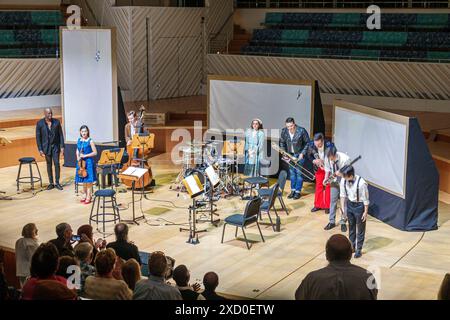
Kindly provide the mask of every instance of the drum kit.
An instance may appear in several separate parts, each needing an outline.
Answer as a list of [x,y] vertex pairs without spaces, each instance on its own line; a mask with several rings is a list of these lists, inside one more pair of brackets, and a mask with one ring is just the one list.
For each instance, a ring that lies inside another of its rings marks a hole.
[[208,180],[205,171],[211,166],[219,177],[220,181],[219,185],[214,190],[214,200],[218,200],[223,194],[226,196],[234,194],[239,188],[239,175],[237,174],[238,164],[238,158],[235,156],[233,157],[227,154],[221,154],[219,148],[219,142],[213,140],[205,142],[193,142],[188,144],[180,149],[182,154],[182,167],[174,183],[171,188],[182,192],[186,191],[181,180],[193,174],[197,175],[200,181],[205,187],[205,198],[210,196]]

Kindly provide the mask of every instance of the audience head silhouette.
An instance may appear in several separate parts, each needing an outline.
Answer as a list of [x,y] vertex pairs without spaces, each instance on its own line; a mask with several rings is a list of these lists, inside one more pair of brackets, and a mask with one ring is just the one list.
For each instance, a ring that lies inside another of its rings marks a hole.
[[136,284],[141,278],[140,264],[134,259],[129,259],[129,260],[125,262],[122,266],[121,274],[123,279],[131,290],[134,290]]
[[123,223],[118,223],[117,225],[116,223],[114,230],[117,242],[118,241],[127,241],[128,239],[128,230],[129,230],[127,225]]
[[[77,234],[81,236],[81,235],[85,234],[87,237],[88,238],[93,241],[93,227],[90,225],[86,224],[79,227],[77,231]],[[83,240],[80,241],[83,242]]]
[[108,277],[112,276],[112,273],[114,269],[117,257],[113,249],[109,248],[99,252],[96,256],[95,261],[95,266],[97,275],[101,277]]
[[209,272],[205,274],[203,280],[203,284],[205,288],[206,291],[215,291],[219,284],[219,279],[218,275],[214,272]]
[[330,237],[326,244],[326,257],[329,262],[338,261],[350,261],[352,254],[352,246],[348,238],[341,234],[337,234]]
[[58,251],[55,245],[49,242],[40,245],[36,250],[32,258],[31,263],[31,276],[39,278],[44,279],[49,277],[55,274],[58,268],[58,260],[59,256]]
[[63,256],[59,258],[58,265],[58,269],[56,273],[56,274],[65,278],[67,278],[71,275],[72,275],[74,271],[69,269],[69,267],[73,266],[77,266],[78,264],[77,260],[73,257],[67,256]]
[[190,279],[190,275],[189,271],[185,265],[180,265],[176,267],[173,272],[173,278],[176,283],[179,287],[187,287]]
[[66,223],[61,223],[56,226],[56,233],[58,238],[61,239],[70,240],[70,239],[72,235],[72,230],[70,225]]
[[81,262],[84,262],[89,264],[92,262],[93,252],[93,247],[90,243],[86,242],[80,242],[75,248],[75,255],[77,259]]
[[37,228],[35,224],[33,223],[28,223],[23,227],[21,235],[25,238],[36,238],[37,236]]
[[148,262],[149,273],[154,276],[159,277],[164,277],[166,273],[167,269],[167,260],[164,253],[160,252],[155,252],[151,254],[151,255]]

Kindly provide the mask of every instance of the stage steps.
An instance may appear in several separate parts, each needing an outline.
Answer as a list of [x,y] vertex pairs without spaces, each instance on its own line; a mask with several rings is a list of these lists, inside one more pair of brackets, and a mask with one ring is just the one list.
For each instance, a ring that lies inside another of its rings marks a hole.
[[[0,168],[17,165],[19,158],[28,156],[35,157],[37,161],[43,161],[44,159],[40,157],[36,144],[35,132],[36,124],[39,120],[43,118],[43,111],[41,107],[37,109],[29,109],[5,111],[0,111],[0,137],[4,137],[11,141],[11,143],[4,146],[0,146]],[[54,118],[61,120],[61,108],[59,107],[52,108]]]
[[[0,111],[0,129],[19,127],[23,126],[27,126],[36,125],[37,121],[43,118],[43,108],[36,108],[34,109],[28,109],[5,111]],[[61,121],[62,118],[60,106],[52,108],[53,116],[57,119]]]

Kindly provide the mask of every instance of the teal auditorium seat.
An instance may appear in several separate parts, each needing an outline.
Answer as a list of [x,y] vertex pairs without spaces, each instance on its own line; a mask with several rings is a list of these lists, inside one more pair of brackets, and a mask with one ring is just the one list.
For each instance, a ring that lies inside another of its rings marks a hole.
[[349,27],[357,25],[360,23],[360,14],[358,13],[335,13],[337,14],[333,14],[332,23],[330,24],[331,26],[340,27]]
[[0,45],[11,45],[15,43],[14,31],[12,30],[0,30]]
[[0,11],[0,58],[45,58],[58,56],[59,38],[59,27],[64,24],[62,12],[55,10],[48,11]]
[[282,34],[281,35],[281,42],[288,43],[304,43],[308,40],[309,36],[309,30],[283,30]]
[[415,26],[423,28],[445,28],[449,26],[449,23],[450,15],[446,14],[418,14]]
[[31,14],[32,20],[31,18],[32,25],[53,26],[59,26],[63,24],[63,18],[61,12],[57,11],[33,11],[35,12],[31,12]]
[[281,13],[267,13],[265,17],[265,23],[268,24],[273,24],[282,23],[283,18],[283,14]]
[[264,24],[266,28],[255,30],[249,44],[241,49],[244,54],[293,56],[304,57],[325,57],[373,60],[381,59],[386,60],[411,60],[441,62],[449,62],[450,40],[450,14],[434,14],[384,13],[381,17],[382,30],[367,30],[366,22],[369,15],[364,13],[295,13],[271,12],[266,14]]
[[393,32],[371,31],[364,31],[363,34],[363,38],[361,44],[373,45],[396,46],[404,46],[407,40],[408,36],[408,32]]
[[58,44],[59,40],[59,30],[55,29],[45,29],[41,30],[41,42],[45,44]]

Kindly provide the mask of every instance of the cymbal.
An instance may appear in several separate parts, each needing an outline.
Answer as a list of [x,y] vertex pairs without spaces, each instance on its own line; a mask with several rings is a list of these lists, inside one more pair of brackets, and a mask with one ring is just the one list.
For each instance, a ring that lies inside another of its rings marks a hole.
[[180,148],[181,152],[186,153],[201,153],[202,151],[202,149],[194,146],[188,146],[190,145],[186,146]]
[[210,144],[211,143],[201,142],[191,142],[186,144],[189,146],[194,147],[202,147],[208,145],[206,144]]

